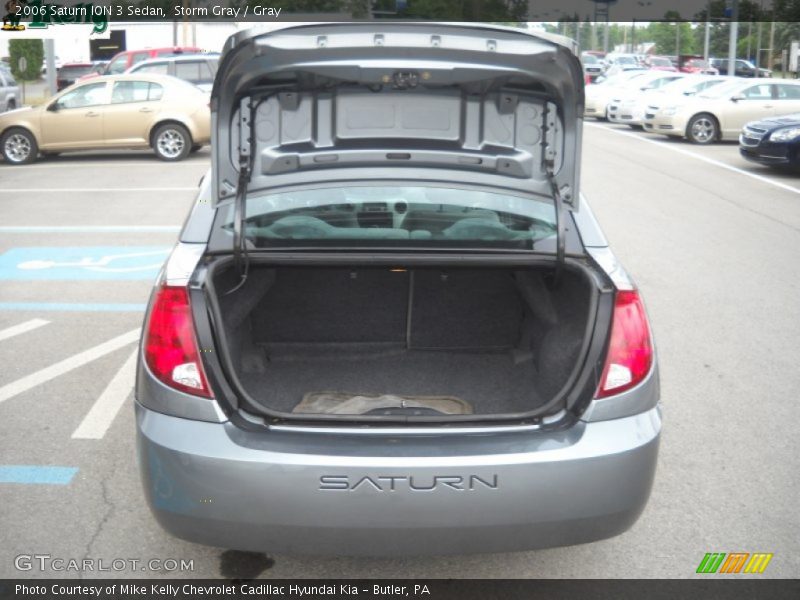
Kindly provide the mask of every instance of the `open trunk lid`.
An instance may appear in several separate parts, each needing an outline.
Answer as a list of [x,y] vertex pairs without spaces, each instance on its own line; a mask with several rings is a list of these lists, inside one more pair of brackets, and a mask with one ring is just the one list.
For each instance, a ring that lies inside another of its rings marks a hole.
[[226,43],[212,93],[213,192],[216,205],[258,191],[301,183],[388,179],[456,181],[493,186],[553,198],[559,210],[577,210],[583,95],[582,69],[579,60],[567,47],[516,29],[482,25],[372,22],[368,23],[302,25],[266,33],[255,30],[233,35]]

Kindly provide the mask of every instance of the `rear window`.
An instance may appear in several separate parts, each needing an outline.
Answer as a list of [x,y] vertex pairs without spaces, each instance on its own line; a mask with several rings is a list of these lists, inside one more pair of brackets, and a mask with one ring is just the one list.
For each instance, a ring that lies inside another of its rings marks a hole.
[[69,66],[63,67],[56,72],[59,79],[75,79],[94,71],[94,65],[83,65],[81,66]]
[[168,75],[168,70],[169,71],[167,63],[162,63],[144,64],[144,63],[130,72],[141,73]]
[[186,81],[196,84],[199,83],[208,83],[213,81],[213,75],[209,66],[206,60],[200,60],[196,61],[181,61],[175,63],[175,76]]
[[[393,186],[367,186],[306,189],[247,198],[245,236],[258,247],[340,247],[344,246],[401,247],[438,247],[534,249],[536,242],[555,235],[556,229],[555,209],[551,200],[500,193],[457,188]],[[231,238],[233,230],[233,206],[229,205],[219,212],[223,233]]]

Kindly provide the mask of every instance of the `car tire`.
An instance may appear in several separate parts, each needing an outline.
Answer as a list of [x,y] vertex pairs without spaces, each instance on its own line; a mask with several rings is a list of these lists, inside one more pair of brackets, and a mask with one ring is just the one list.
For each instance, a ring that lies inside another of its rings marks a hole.
[[157,157],[165,161],[179,161],[185,159],[189,154],[193,145],[189,131],[182,125],[175,123],[166,123],[157,127],[152,136],[152,147]]
[[8,164],[19,165],[33,163],[38,157],[38,146],[32,133],[25,129],[19,128],[12,128],[3,134],[2,138],[0,138],[0,150],[5,160]]
[[16,108],[16,103],[14,99],[10,99],[7,103],[6,110],[8,111],[15,110]]
[[716,119],[713,115],[706,113],[701,113],[692,117],[687,125],[686,136],[690,142],[701,145],[713,143],[717,141],[719,134],[719,125]]

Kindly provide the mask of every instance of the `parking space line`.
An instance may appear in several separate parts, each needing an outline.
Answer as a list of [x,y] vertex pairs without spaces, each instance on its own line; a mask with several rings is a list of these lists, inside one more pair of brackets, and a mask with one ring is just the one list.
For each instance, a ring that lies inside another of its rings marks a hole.
[[138,352],[138,346],[114,376],[71,436],[72,439],[102,439],[125,401],[133,389],[134,385],[136,360]]
[[143,192],[174,192],[195,191],[199,188],[195,187],[150,187],[128,188],[116,188],[112,187],[98,188],[0,188],[0,193],[10,194],[29,193],[93,193],[126,192],[134,193]]
[[611,132],[620,135],[636,139],[640,141],[652,144],[657,146],[722,168],[734,172],[741,174],[796,194],[800,194],[800,189],[742,169],[688,150],[671,145],[666,144],[662,141],[641,136],[631,132],[618,130],[614,128],[593,123],[585,123],[587,126]]
[[[56,164],[33,164],[21,166],[4,165],[2,170],[20,170],[29,171],[33,169],[68,169],[72,170],[83,167],[88,168],[96,168],[101,167],[105,170],[109,168],[124,168],[155,167],[164,168],[164,163],[160,161],[146,162],[130,162],[126,163],[109,161],[101,162],[101,161],[89,162],[73,161],[71,162]],[[203,165],[210,166],[210,161],[198,160],[185,160],[183,161],[170,163],[170,168],[181,166],[194,166]]]
[[98,345],[24,377],[6,385],[0,388],[0,403],[29,390],[39,385],[84,365],[138,340],[140,329],[138,328]]
[[48,324],[50,321],[36,318],[8,328],[0,331],[0,341],[8,339],[12,337],[26,333]]
[[75,467],[44,466],[22,465],[0,465],[0,483],[45,484],[66,485],[70,483],[74,476],[79,470]]
[[58,303],[36,302],[0,302],[0,310],[19,311],[93,312],[143,312],[147,306],[142,303]]
[[0,226],[0,233],[114,233],[137,232],[167,232],[171,233],[180,231],[180,225],[144,225],[140,226],[132,225],[108,225],[104,226]]

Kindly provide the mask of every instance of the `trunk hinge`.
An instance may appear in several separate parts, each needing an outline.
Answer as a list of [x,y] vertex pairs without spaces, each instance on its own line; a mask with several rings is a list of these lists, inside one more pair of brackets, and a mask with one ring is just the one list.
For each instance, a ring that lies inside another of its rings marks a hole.
[[555,176],[555,163],[556,153],[550,141],[550,132],[552,125],[550,118],[549,102],[543,112],[542,158],[544,171],[550,186],[556,214],[556,256],[557,260],[552,284],[557,286],[560,281],[565,261],[566,232],[565,227],[567,216],[567,210],[564,197]]
[[225,294],[234,292],[242,287],[247,279],[249,267],[249,258],[247,252],[246,238],[244,234],[247,187],[251,178],[253,163],[252,147],[254,143],[253,112],[253,105],[250,98],[246,97],[240,101],[239,116],[239,174],[234,204],[233,227],[233,254],[235,266],[240,276],[240,282]]

